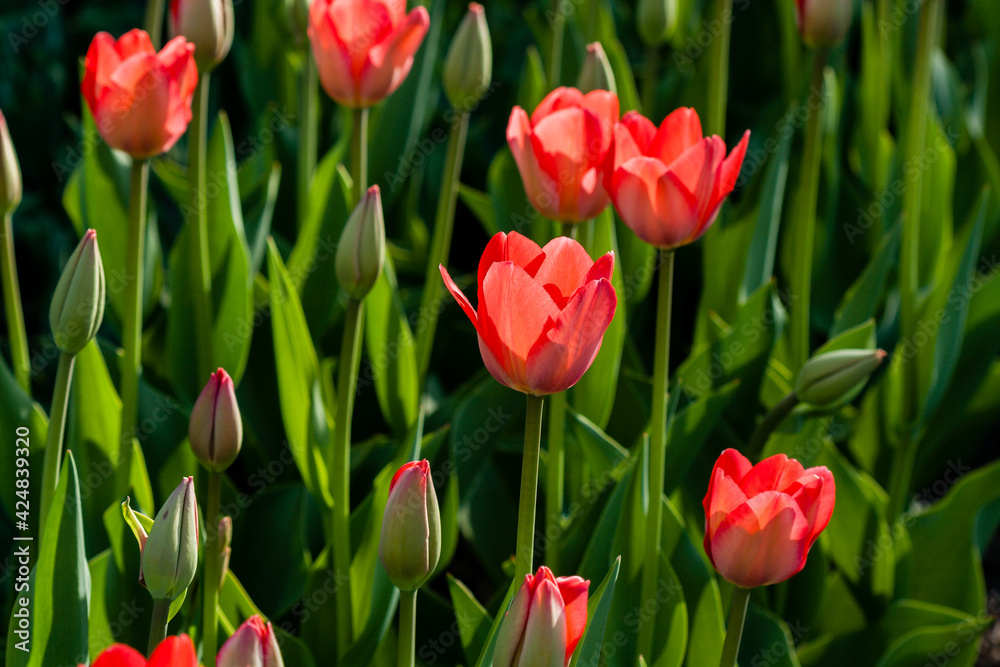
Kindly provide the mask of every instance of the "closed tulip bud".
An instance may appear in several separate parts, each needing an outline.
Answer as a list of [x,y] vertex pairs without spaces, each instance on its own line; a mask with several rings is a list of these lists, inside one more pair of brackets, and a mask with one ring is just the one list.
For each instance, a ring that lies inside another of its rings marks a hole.
[[285,8],[288,25],[291,34],[297,46],[307,46],[307,41],[308,37],[307,33],[311,0],[285,0]]
[[524,583],[512,602],[498,633],[494,658],[494,667],[566,667],[587,625],[587,605],[589,582],[577,576],[556,578],[547,567],[541,566],[535,575],[526,575]]
[[606,54],[600,42],[593,42],[587,46],[587,53],[578,78],[577,87],[583,94],[596,90],[605,90],[617,95],[617,89],[614,75]]
[[467,111],[473,105],[482,99],[490,85],[492,76],[492,48],[483,5],[474,2],[469,4],[467,13],[460,24],[449,49],[444,67],[443,82],[446,93],[453,107],[461,111]]
[[247,619],[225,643],[218,653],[216,663],[218,667],[285,667],[271,622],[265,623],[258,614]]
[[639,0],[636,17],[637,21],[637,29],[641,39],[649,46],[659,46],[672,37],[677,25],[678,4],[677,0]]
[[355,208],[344,227],[336,252],[335,265],[337,276],[341,285],[352,298],[363,299],[373,287],[383,269],[385,250],[385,234],[383,213],[379,186],[372,185]]
[[141,560],[141,575],[153,599],[174,600],[184,592],[194,578],[198,561],[198,544],[199,538],[197,505],[192,477],[185,477],[157,513],[142,551]]
[[102,323],[105,303],[105,277],[95,229],[88,229],[66,264],[58,282],[51,302],[49,314],[50,324],[58,349],[69,354],[76,354],[93,338]]
[[817,406],[824,406],[849,400],[859,392],[868,378],[882,362],[886,356],[886,351],[879,349],[874,350],[860,349],[843,349],[820,354],[808,360],[799,374],[794,392],[802,402]]
[[0,216],[13,212],[18,206],[21,200],[22,192],[22,180],[16,152],[10,136],[4,115],[0,111]]
[[439,507],[427,460],[405,464],[397,471],[392,480],[383,518],[378,555],[383,566],[396,587],[405,591],[417,589],[430,578],[438,563],[441,549],[441,533]]
[[230,466],[236,458],[241,448],[243,433],[241,416],[235,395],[233,381],[224,369],[219,368],[211,377],[194,405],[189,423],[189,441],[196,459],[209,470],[213,472],[221,472]]
[[199,72],[208,72],[215,68],[229,53],[234,38],[234,13],[232,0],[171,0],[169,29],[172,37],[182,36],[189,42],[195,45],[194,58]]
[[799,30],[806,45],[815,48],[831,48],[837,46],[845,37],[851,25],[853,10],[853,0],[795,0],[797,23]]

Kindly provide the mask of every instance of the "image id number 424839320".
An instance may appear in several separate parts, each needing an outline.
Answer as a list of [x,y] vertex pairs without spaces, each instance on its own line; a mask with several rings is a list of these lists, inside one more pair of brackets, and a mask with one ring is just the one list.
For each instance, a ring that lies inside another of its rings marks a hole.
[[21,426],[16,429],[15,458],[15,523],[16,533],[13,539],[18,543],[14,555],[17,565],[13,619],[13,633],[18,640],[15,644],[15,648],[25,652],[29,651],[31,635],[30,610],[30,581],[32,536],[29,532],[30,488],[29,452],[30,434],[28,427]]

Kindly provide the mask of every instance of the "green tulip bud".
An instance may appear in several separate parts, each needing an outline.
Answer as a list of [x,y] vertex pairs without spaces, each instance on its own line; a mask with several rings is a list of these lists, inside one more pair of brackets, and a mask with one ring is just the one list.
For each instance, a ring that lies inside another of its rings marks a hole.
[[587,53],[578,78],[577,87],[583,94],[596,90],[605,90],[617,94],[617,89],[614,75],[606,54],[600,42],[594,42],[586,46]]
[[654,47],[659,46],[667,41],[672,37],[677,25],[678,5],[677,0],[639,0],[636,17],[637,21],[637,29],[640,37],[646,45]]
[[885,350],[843,349],[820,354],[808,360],[799,373],[795,389],[795,393],[803,403],[819,406],[825,406],[850,400],[861,390],[868,378],[882,362],[886,355]]
[[385,236],[384,221],[379,186],[372,185],[355,208],[344,227],[336,252],[335,261],[336,274],[341,285],[352,298],[363,299],[375,284],[383,268],[385,251]]
[[186,477],[173,492],[156,515],[141,554],[141,577],[154,600],[166,599],[172,601],[182,595],[193,579],[197,569],[199,533],[197,505],[192,477]]
[[234,389],[233,381],[223,368],[219,368],[211,377],[194,405],[189,423],[189,442],[196,459],[209,470],[213,472],[222,472],[233,463],[241,449],[243,433],[241,416]]
[[18,207],[22,196],[22,180],[16,152],[10,136],[4,115],[0,111],[0,215],[11,213]]
[[84,235],[66,265],[57,284],[52,300],[49,313],[50,324],[58,349],[69,354],[76,354],[94,337],[103,320],[105,300],[105,278],[95,230],[89,229]]
[[441,548],[441,530],[439,509],[428,460],[404,464],[393,477],[384,513],[378,552],[379,558],[389,577],[399,590],[413,590],[418,588],[430,578],[438,564]]
[[194,57],[199,72],[209,72],[225,59],[229,52],[234,38],[234,12],[232,0],[171,0],[169,28],[171,36],[182,36],[195,45]]
[[465,111],[481,100],[490,86],[492,75],[492,47],[484,10],[482,4],[471,2],[450,46],[444,65],[443,80],[445,91],[453,107],[458,110]]
[[815,48],[832,48],[842,42],[850,28],[853,12],[853,0],[796,0],[795,4],[798,29],[806,45]]

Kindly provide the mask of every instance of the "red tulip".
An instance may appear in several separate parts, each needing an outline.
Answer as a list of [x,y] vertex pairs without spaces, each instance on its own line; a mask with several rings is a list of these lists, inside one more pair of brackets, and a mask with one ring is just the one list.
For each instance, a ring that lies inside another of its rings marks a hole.
[[283,660],[272,625],[263,621],[259,616],[255,615],[247,619],[225,643],[219,651],[217,657],[217,667],[284,667]]
[[535,575],[526,575],[525,581],[508,610],[497,636],[494,663],[494,667],[566,667],[586,627],[588,590],[590,582],[578,576],[556,578],[547,567],[541,566]]
[[418,7],[406,14],[406,0],[314,0],[310,6],[308,32],[320,79],[327,93],[340,104],[351,107],[367,107],[375,104],[395,91],[409,73],[416,53],[429,27],[429,16],[425,7]]
[[198,76],[193,54],[195,46],[181,37],[174,38],[157,54],[146,32],[134,28],[116,41],[106,32],[99,32],[91,43],[86,58],[82,92],[102,136],[108,144],[137,158],[146,158],[168,151],[186,130],[192,116],[191,103]]
[[609,197],[602,181],[602,166],[612,144],[613,130],[619,114],[619,100],[613,92],[597,90],[584,94],[574,88],[561,87],[546,96],[530,117],[520,106],[512,110],[507,129],[507,140],[517,164],[528,197],[536,209],[544,216],[564,222],[578,222],[594,217],[608,205]]
[[829,522],[835,503],[835,485],[831,471],[822,466],[804,469],[800,463],[781,454],[770,457],[754,466],[736,450],[727,449],[717,459],[703,504],[706,517],[705,551],[720,574],[730,582],[745,588],[767,585],[784,581],[803,569],[810,548]]
[[456,285],[444,267],[439,267],[447,287],[477,329],[480,350],[486,367],[498,382],[524,393],[542,395],[560,392],[575,384],[590,366],[598,352],[605,332],[614,314],[617,302],[615,291],[610,282],[615,258],[611,251],[594,262],[580,244],[566,237],[555,238],[543,248],[515,231],[508,235],[500,231],[489,242],[480,261],[478,273],[478,313]]
[[168,637],[159,644],[147,662],[143,655],[131,647],[121,644],[115,644],[103,651],[97,658],[91,667],[198,667],[196,652],[191,640],[187,635]]
[[717,136],[703,137],[699,118],[694,109],[681,108],[668,115],[658,129],[647,119],[635,111],[627,113],[614,129],[615,145],[605,178],[613,202],[625,223],[644,241],[660,248],[673,248],[696,241],[712,225],[724,200],[734,188],[745,154],[749,138],[749,130],[727,158],[724,141]]

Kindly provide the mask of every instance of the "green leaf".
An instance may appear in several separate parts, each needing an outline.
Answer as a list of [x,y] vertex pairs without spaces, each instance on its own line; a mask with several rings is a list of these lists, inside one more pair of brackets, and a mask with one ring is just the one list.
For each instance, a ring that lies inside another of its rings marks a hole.
[[794,638],[785,622],[769,611],[751,602],[745,623],[743,638],[739,652],[739,663],[746,665],[773,665],[777,667],[802,667],[795,653]]
[[548,83],[542,59],[536,46],[532,44],[527,47],[523,69],[519,80],[516,98],[518,104],[530,114],[542,100],[548,91]]
[[586,462],[589,464],[592,476],[600,479],[606,472],[614,469],[628,459],[628,452],[595,424],[569,407],[568,412],[571,425],[584,454]]
[[623,115],[629,111],[640,109],[640,99],[632,69],[625,48],[619,40],[602,41],[614,76],[620,108],[620,113]]
[[680,411],[671,419],[668,429],[665,457],[665,491],[670,492],[683,480],[702,447],[718,423],[718,417],[736,396],[739,382],[733,381],[717,390],[713,390],[703,395]]
[[485,644],[479,658],[475,663],[475,667],[490,667],[493,663],[493,657],[495,649],[496,636],[513,599],[520,587],[517,581],[512,581],[504,598],[500,606],[487,636]]
[[835,321],[830,333],[832,337],[875,316],[897,258],[901,236],[902,224],[897,222],[882,239],[871,260],[863,272],[844,295],[835,315]]
[[543,238],[542,231],[548,236],[548,221],[540,215],[528,199],[517,167],[509,148],[504,147],[494,156],[487,174],[487,189],[495,208],[495,218],[498,229],[507,232],[515,231],[532,238]]
[[[772,279],[785,191],[789,167],[789,159],[793,133],[784,134],[769,165],[762,188],[761,201],[757,214],[753,233],[747,253],[743,279],[740,289],[741,301]],[[748,178],[750,173],[745,170],[742,178]]]
[[459,188],[459,196],[461,200],[470,210],[480,223],[486,235],[492,237],[500,230],[498,226],[493,202],[490,195],[463,184]]
[[487,611],[475,598],[471,591],[460,581],[449,574],[447,578],[449,591],[455,612],[456,621],[463,650],[468,662],[473,663],[483,650],[493,620]]
[[594,593],[589,597],[587,615],[588,622],[569,667],[577,667],[581,665],[599,665],[601,654],[604,648],[605,629],[610,611],[614,590],[621,564],[621,558],[617,557],[610,570]]
[[[19,498],[15,495],[16,463],[17,457],[13,456],[15,447],[20,448],[27,446],[29,450],[29,468],[41,471],[44,449],[47,433],[47,418],[41,407],[25,394],[8,367],[4,358],[0,355],[0,436],[9,449],[7,455],[0,457],[0,475],[9,482],[0,485],[0,500],[7,517],[11,518],[15,516],[16,502]],[[38,525],[37,509],[38,503],[34,503],[35,508],[29,516],[31,525]],[[42,478],[39,471],[38,479]]]

